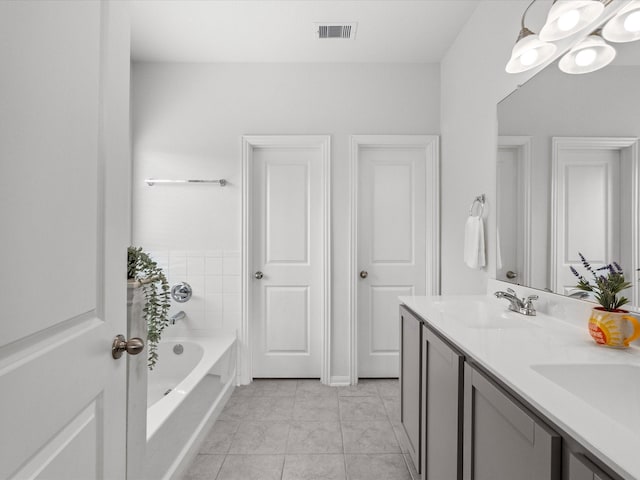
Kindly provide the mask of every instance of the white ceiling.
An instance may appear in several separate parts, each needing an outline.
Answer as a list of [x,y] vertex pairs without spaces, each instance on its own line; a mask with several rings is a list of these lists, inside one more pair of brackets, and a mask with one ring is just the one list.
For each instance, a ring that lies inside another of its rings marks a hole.
[[[480,0],[133,0],[132,5],[132,60],[137,61],[180,62],[400,62],[439,63]],[[355,40],[329,39],[317,40],[314,22],[358,22]]]

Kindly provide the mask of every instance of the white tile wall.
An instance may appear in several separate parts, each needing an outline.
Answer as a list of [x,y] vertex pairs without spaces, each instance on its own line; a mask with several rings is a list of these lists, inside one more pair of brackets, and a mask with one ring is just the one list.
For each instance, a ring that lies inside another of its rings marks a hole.
[[171,286],[179,282],[185,281],[192,287],[193,295],[189,301],[181,304],[172,300],[170,316],[182,310],[186,313],[186,317],[168,330],[168,335],[174,336],[183,335],[198,330],[221,330],[235,333],[240,323],[241,301],[240,252],[236,250],[226,250],[218,249],[205,251],[197,250],[187,250],[149,251],[150,255],[164,271]]

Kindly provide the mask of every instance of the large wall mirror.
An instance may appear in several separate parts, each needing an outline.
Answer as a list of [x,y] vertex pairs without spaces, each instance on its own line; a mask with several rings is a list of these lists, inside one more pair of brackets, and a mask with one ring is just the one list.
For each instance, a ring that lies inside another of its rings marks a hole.
[[601,70],[583,75],[571,75],[561,72],[554,62],[498,104],[497,211],[497,279],[570,296],[581,297],[585,293],[575,289],[576,281],[569,268],[572,264],[580,270],[579,251],[596,267],[615,261],[623,267],[626,278],[633,282],[633,288],[624,292],[634,305],[639,305],[640,231],[639,179],[640,97],[640,41],[614,45],[618,53],[613,63]]

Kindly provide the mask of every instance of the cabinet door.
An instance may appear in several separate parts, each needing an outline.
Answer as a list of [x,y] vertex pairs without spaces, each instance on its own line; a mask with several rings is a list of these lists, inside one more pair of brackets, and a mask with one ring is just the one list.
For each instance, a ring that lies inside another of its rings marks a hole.
[[561,437],[535,418],[477,370],[465,363],[464,422],[464,447],[463,462],[464,480],[559,480],[561,476]]
[[605,474],[588,460],[588,459],[581,455],[570,452],[569,455],[569,474],[567,480],[613,480],[609,476]]
[[456,480],[462,478],[462,438],[463,380],[464,357],[453,349],[425,326],[423,326],[423,346],[422,350],[423,366],[423,403],[423,429],[422,452],[424,479],[447,479]]
[[420,458],[421,424],[421,355],[422,333],[421,321],[406,309],[402,307],[400,312],[401,330],[401,372],[400,376],[401,388],[401,421],[408,440],[408,451],[414,463],[417,473],[421,472]]

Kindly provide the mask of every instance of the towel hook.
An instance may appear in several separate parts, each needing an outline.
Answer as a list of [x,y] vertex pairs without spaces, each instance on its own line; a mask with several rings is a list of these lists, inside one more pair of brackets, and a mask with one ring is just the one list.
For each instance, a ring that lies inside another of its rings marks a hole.
[[474,208],[477,203],[480,205],[478,216],[482,217],[484,209],[485,203],[485,194],[481,194],[474,199],[470,207],[469,212],[469,216],[473,216],[473,212]]

